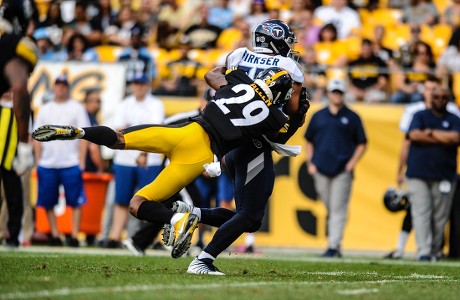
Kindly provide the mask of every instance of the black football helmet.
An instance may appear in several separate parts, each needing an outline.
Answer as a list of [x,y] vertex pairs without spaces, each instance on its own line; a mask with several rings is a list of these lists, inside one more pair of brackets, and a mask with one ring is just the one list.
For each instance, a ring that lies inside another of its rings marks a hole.
[[262,53],[280,55],[286,57],[292,57],[299,53],[291,48],[296,42],[296,38],[293,31],[287,24],[280,20],[276,19],[268,19],[256,26],[252,35],[252,41],[253,51],[257,53]]
[[293,83],[292,79],[289,73],[285,70],[281,68],[277,67],[272,67],[264,70],[259,73],[256,78],[256,84],[259,79],[268,86],[272,94],[272,103],[278,107],[282,107],[290,98],[293,91],[292,85]]
[[393,212],[397,212],[402,210],[406,210],[409,206],[410,205],[409,200],[409,196],[407,192],[391,187],[386,190],[386,191],[383,198],[385,207],[390,211]]
[[5,26],[4,31],[11,32],[18,34],[24,35],[29,25],[30,21],[38,22],[38,11],[35,4],[35,0],[2,0],[0,7],[0,21],[2,22],[2,26]]

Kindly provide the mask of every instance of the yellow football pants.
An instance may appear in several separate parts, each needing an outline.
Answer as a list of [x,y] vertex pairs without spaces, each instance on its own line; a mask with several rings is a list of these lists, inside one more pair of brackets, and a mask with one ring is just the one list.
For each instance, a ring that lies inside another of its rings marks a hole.
[[158,153],[164,154],[171,162],[160,173],[155,180],[138,191],[136,195],[141,196],[151,201],[165,201],[191,182],[204,171],[204,164],[212,162],[214,158],[214,154],[211,150],[209,137],[205,130],[195,121],[182,127],[176,127],[154,126],[132,130],[127,129],[124,133],[125,147],[126,150],[139,150],[147,152]]

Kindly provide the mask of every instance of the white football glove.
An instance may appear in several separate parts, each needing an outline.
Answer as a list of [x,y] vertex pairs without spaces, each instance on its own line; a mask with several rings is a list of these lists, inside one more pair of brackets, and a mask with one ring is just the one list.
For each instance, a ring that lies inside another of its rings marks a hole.
[[34,166],[34,160],[33,149],[32,144],[28,143],[19,142],[17,146],[17,154],[13,161],[12,166],[14,171],[20,176],[24,174]]
[[213,163],[205,164],[203,166],[210,177],[216,177],[221,175],[221,171],[220,162],[211,162]]

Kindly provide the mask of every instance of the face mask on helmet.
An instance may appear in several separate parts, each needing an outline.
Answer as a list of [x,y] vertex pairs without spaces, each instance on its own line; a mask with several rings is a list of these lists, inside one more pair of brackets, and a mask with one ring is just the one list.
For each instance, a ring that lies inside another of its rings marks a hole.
[[387,209],[392,212],[397,212],[402,210],[406,210],[409,206],[410,205],[409,200],[409,196],[407,192],[389,187],[391,188],[387,189],[384,195],[384,204]]
[[0,7],[0,18],[3,30],[7,32],[11,32],[24,35],[29,25],[30,21],[38,22],[38,12],[36,8],[34,0],[3,0]]
[[292,94],[293,90],[292,85],[292,79],[288,72],[281,68],[276,67],[272,67],[264,70],[259,73],[256,78],[256,84],[258,79],[263,82],[269,89],[271,94],[272,103],[278,107],[282,107],[290,98]]
[[252,44],[254,52],[259,53],[272,54],[295,58],[299,51],[294,51],[292,48],[296,42],[296,38],[290,27],[285,23],[279,20],[273,19],[269,19],[258,25],[254,30],[252,36]]

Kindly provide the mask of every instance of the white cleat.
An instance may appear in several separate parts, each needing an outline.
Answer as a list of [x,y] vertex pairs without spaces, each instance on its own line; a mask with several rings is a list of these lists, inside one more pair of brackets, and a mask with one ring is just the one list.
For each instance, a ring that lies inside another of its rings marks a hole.
[[190,264],[187,270],[187,273],[191,274],[204,275],[216,275],[220,276],[225,274],[221,272],[218,268],[214,266],[211,259],[201,259],[195,258]]

